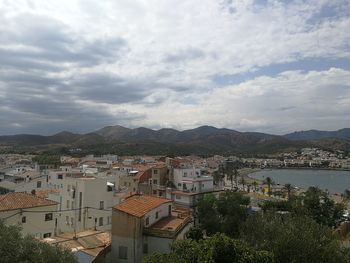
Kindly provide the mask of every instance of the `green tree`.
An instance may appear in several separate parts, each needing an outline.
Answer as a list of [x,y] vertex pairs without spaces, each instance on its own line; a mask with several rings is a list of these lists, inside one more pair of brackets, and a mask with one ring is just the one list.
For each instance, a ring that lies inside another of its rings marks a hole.
[[238,236],[239,232],[239,227],[242,222],[244,222],[248,215],[247,212],[247,206],[249,205],[250,201],[249,197],[244,197],[241,193],[233,192],[229,191],[222,194],[217,198],[213,194],[205,195],[198,203],[197,209],[200,220],[200,225],[202,229],[206,231],[206,234],[210,236],[218,232],[224,233],[232,237]]
[[343,214],[344,210],[344,205],[339,203],[335,203],[328,195],[327,193],[323,191],[316,187],[309,187],[307,191],[301,196],[301,200],[298,204],[293,206],[296,208],[294,212],[298,213],[300,211],[304,213],[312,218],[320,224],[325,225],[331,227],[335,227],[338,223]]
[[203,232],[202,228],[201,228],[198,226],[194,226],[189,229],[189,230],[186,234],[186,238],[191,239],[198,241],[198,240],[203,239]]
[[2,263],[28,263],[32,262],[41,263],[76,263],[77,261],[75,257],[69,251],[62,248],[58,246],[52,246],[48,244],[38,241],[32,237],[28,236],[22,237],[19,226],[6,226],[0,219],[0,258]]
[[289,201],[291,194],[291,192],[293,188],[291,184],[288,183],[284,185],[284,188],[287,192],[287,197]]
[[207,239],[197,241],[191,240],[184,240],[176,241],[172,246],[170,254],[155,254],[145,259],[146,263],[190,263],[202,262],[219,263],[230,263],[234,262],[243,263],[273,263],[273,255],[266,251],[254,249],[242,241],[232,239],[222,234],[217,234],[212,237]]
[[242,239],[258,249],[266,250],[272,252],[275,256],[275,262],[280,263],[288,262],[301,263],[307,262],[310,263],[336,263],[349,262],[349,251],[343,247],[340,241],[332,232],[328,227],[318,224],[310,218],[305,216],[301,216],[281,215],[268,213],[263,215],[259,214],[249,217],[246,222],[242,225],[241,232]]
[[288,201],[267,201],[260,205],[264,211],[288,211],[295,215],[299,215],[306,216],[310,217],[318,223],[330,227],[335,227],[339,223],[342,216],[344,212],[344,205],[340,203],[336,203],[323,191],[316,187],[310,187],[306,192],[299,196],[291,196]]
[[273,184],[273,180],[269,177],[267,177],[264,182],[266,185],[267,183],[268,189],[268,195],[271,196],[271,185]]

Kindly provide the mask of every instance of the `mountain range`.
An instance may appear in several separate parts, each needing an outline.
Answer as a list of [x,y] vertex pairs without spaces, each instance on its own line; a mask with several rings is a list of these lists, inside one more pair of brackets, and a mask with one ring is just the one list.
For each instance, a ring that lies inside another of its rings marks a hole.
[[181,131],[166,128],[158,130],[154,130],[142,127],[131,129],[116,125],[118,126],[108,126],[93,132],[85,134],[78,134],[64,131],[51,136],[33,135],[21,134],[23,135],[0,136],[0,151],[5,152],[16,150],[19,151],[30,151],[60,149],[66,150],[72,148],[81,148],[83,152],[107,153],[108,152],[121,154],[125,153],[134,154],[229,154],[239,153],[252,154],[274,153],[278,152],[293,151],[305,147],[317,147],[335,150],[350,150],[350,129],[343,129],[336,131],[319,131],[315,130],[295,132],[281,136],[254,132],[239,132],[234,130],[223,128],[217,128],[210,126],[203,126],[193,129]]

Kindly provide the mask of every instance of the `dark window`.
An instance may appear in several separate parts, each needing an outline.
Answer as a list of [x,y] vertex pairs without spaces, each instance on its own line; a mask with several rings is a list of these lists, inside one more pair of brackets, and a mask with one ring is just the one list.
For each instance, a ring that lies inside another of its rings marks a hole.
[[146,225],[149,225],[149,217],[147,217],[146,220]]
[[46,214],[45,215],[45,221],[49,221],[53,220],[53,214],[52,213],[48,213]]
[[153,184],[157,184],[157,180],[155,178],[153,181]]
[[155,218],[158,219],[159,215],[158,211],[157,213],[156,211]]
[[37,188],[41,188],[42,182],[41,181],[37,181]]
[[23,216],[22,219],[22,223],[26,223],[26,216]]
[[143,244],[143,253],[146,254],[148,253],[148,244]]
[[123,246],[119,246],[119,251],[118,258],[121,259],[127,259],[127,247]]
[[47,238],[51,237],[51,233],[45,233],[43,236],[43,238]]
[[100,217],[99,220],[99,226],[103,226],[103,217]]
[[158,170],[156,168],[154,171],[154,174],[158,174]]
[[104,208],[104,201],[100,201],[100,210],[103,210]]
[[57,179],[63,179],[63,175],[61,174],[59,175],[57,175]]

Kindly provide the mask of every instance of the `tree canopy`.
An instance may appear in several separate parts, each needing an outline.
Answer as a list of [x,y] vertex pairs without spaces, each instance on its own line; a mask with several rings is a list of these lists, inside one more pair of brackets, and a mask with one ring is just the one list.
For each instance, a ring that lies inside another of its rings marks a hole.
[[239,193],[235,192],[228,191],[222,194],[217,198],[212,194],[206,195],[198,202],[198,214],[200,221],[201,228],[205,230],[207,235],[212,235],[218,232],[224,233],[232,237],[237,237],[239,234],[239,227],[242,222],[244,222],[248,215],[247,208],[250,201],[249,197],[246,197]]
[[56,246],[52,246],[48,244],[40,242],[32,237],[28,236],[23,237],[18,226],[6,226],[0,219],[0,258],[2,263],[29,263],[33,262],[38,263],[77,263],[76,258],[68,251],[60,247]]
[[261,205],[263,210],[266,211],[278,210],[291,212],[293,214],[298,215],[307,216],[313,219],[318,223],[330,227],[335,227],[339,222],[343,214],[344,208],[343,204],[336,203],[323,191],[316,187],[310,187],[306,192],[299,196],[293,196],[287,201],[268,201]]
[[217,234],[209,238],[197,241],[190,239],[176,241],[172,246],[170,254],[155,254],[146,258],[145,263],[194,263],[198,262],[223,263],[230,263],[234,262],[241,263],[273,263],[273,254],[262,250],[257,250],[251,247],[244,242],[232,239],[223,234]]
[[254,215],[248,218],[241,228],[241,238],[258,249],[270,251],[274,254],[276,263],[288,262],[301,263],[307,262],[310,263],[336,263],[349,262],[349,251],[343,248],[340,241],[327,226],[318,224],[312,219],[306,216],[290,215],[292,214],[281,215],[273,213],[266,213]]

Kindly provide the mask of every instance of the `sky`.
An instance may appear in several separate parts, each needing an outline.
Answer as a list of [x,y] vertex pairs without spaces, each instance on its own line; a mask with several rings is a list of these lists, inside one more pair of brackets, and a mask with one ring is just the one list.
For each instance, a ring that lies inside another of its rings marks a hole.
[[189,129],[204,125],[229,128],[241,131],[256,131],[278,134],[310,129],[333,130],[350,127],[350,0],[185,0],[109,0],[1,0],[0,5],[0,135],[25,133],[49,135],[65,130],[80,133],[90,132],[109,125],[120,125],[131,128],[135,127]]

